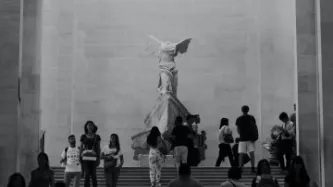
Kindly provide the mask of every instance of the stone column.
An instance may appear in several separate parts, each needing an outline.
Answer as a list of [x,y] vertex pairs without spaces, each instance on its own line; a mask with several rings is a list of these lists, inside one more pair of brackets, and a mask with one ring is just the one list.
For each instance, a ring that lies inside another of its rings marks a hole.
[[[0,85],[1,91],[0,96],[1,100],[0,107],[1,107],[0,114],[2,124],[0,126],[1,138],[0,149],[1,153],[0,164],[0,186],[6,185],[9,175],[16,171],[22,173],[28,182],[30,172],[36,165],[36,156],[38,152],[39,116],[39,63],[38,52],[39,20],[35,18],[40,16],[39,0],[24,0],[26,1],[14,0],[8,1],[0,0],[0,63],[2,66],[0,72],[1,80]],[[21,83],[19,87],[18,80],[21,76]]]
[[319,105],[318,78],[318,70],[316,42],[315,12],[314,0],[296,0],[296,21],[297,43],[297,58],[298,80],[298,104],[297,108],[299,117],[298,121],[299,149],[299,154],[303,157],[312,180],[319,182],[320,176],[320,162],[319,133],[320,132],[319,125],[319,111],[317,106]]
[[333,39],[332,35],[333,27],[333,14],[331,11],[333,7],[333,2],[329,0],[297,0],[297,19],[298,51],[298,82],[299,104],[298,108],[299,118],[299,148],[300,154],[304,159],[312,179],[319,183],[319,186],[333,186],[333,180],[331,176],[332,172],[332,160],[333,152],[331,144],[333,137],[333,129],[331,125],[333,118],[332,112],[333,108],[333,101],[332,97],[333,93],[332,85],[333,75],[333,65],[332,61],[333,57],[332,49],[333,45]]
[[18,123],[18,72],[19,68],[20,44],[19,37],[20,39],[20,0],[5,1],[1,0],[0,3],[0,63],[1,66],[0,71],[1,82],[0,80],[0,117],[1,121],[0,130],[1,135],[0,148],[0,186],[4,186],[7,182],[7,179],[10,174],[16,170],[16,159],[18,142],[17,139],[18,135],[17,131]]
[[323,174],[322,180],[325,181],[324,186],[328,187],[333,186],[333,180],[332,176],[333,170],[333,150],[332,146],[333,136],[333,129],[332,125],[333,117],[333,84],[332,86],[333,74],[333,38],[332,34],[333,32],[333,1],[329,0],[320,0],[320,17],[321,19],[319,24],[320,28],[321,38],[321,43],[320,47],[321,51],[321,69],[322,67],[321,73],[322,95],[322,106],[321,115],[323,124],[322,135],[321,139],[323,144],[322,148],[323,148],[322,162],[323,162],[322,174]]
[[20,76],[21,82],[20,87],[21,101],[19,107],[19,134],[18,141],[19,139],[18,169],[28,180],[31,170],[37,167],[37,155],[39,152],[40,119],[40,71],[41,61],[40,57],[41,21],[41,10],[42,0],[23,0],[23,19],[21,24],[23,28],[22,33],[21,51],[22,59],[20,66]]

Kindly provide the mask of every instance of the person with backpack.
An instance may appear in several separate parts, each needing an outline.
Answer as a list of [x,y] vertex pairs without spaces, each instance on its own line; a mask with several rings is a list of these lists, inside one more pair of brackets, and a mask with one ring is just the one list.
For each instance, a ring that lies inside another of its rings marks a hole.
[[218,133],[219,149],[219,153],[218,157],[216,161],[215,167],[219,167],[222,161],[224,161],[224,159],[227,155],[229,159],[230,166],[232,166],[234,165],[234,161],[232,152],[230,144],[233,143],[234,143],[234,138],[233,138],[231,129],[229,127],[229,119],[225,118],[222,118],[220,122],[220,128]]
[[263,159],[259,161],[257,167],[257,172],[256,177],[252,180],[252,184],[251,187],[279,187],[279,183],[278,182],[271,174],[271,170],[270,165],[268,160],[264,159]]
[[240,140],[238,154],[239,152],[239,167],[243,167],[243,161],[244,155],[249,153],[250,154],[251,162],[251,168],[252,172],[255,172],[255,166],[254,168],[255,162],[255,143],[258,139],[258,130],[254,116],[253,116],[249,114],[248,113],[250,109],[247,105],[243,105],[245,106],[242,106],[241,110],[243,114],[239,117],[238,117],[236,121],[237,131],[238,131]]
[[101,159],[104,159],[104,174],[106,182],[106,186],[109,187],[116,187],[117,185],[118,178],[120,173],[120,169],[123,165],[124,161],[123,155],[120,148],[119,138],[117,134],[111,134],[110,139],[110,143],[104,147],[102,152],[101,155]]
[[80,149],[77,145],[76,147],[76,142],[75,135],[69,135],[68,140],[69,146],[64,149],[61,155],[61,159],[60,163],[64,165],[65,167],[64,178],[64,182],[66,187],[69,187],[70,184],[73,179],[74,183],[73,186],[75,187],[79,187],[80,183],[81,166],[80,159]]
[[95,125],[93,121],[87,121],[84,127],[85,134],[81,135],[80,142],[81,140],[81,158],[83,166],[84,178],[84,187],[90,187],[90,180],[91,178],[93,187],[97,187],[97,183],[96,168],[99,166],[100,162],[100,157],[101,153],[100,144],[101,139],[99,135],[97,134],[96,133],[98,129],[96,125]]

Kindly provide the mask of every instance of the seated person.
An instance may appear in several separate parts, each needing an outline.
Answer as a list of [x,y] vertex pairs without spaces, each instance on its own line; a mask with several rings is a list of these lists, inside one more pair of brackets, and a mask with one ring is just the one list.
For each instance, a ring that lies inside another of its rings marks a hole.
[[[239,166],[239,161],[238,157],[239,159],[238,147],[240,138],[236,138],[235,140],[235,144],[233,145],[232,150],[234,158],[235,166]],[[250,161],[250,158],[248,154],[246,154],[243,159],[243,165],[242,167]]]

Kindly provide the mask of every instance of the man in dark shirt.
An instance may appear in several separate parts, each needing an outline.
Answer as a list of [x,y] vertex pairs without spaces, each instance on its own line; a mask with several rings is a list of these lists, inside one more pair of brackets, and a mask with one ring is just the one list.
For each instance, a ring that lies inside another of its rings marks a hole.
[[171,135],[174,142],[174,152],[176,160],[176,165],[177,169],[178,169],[181,163],[186,164],[187,164],[188,149],[187,147],[191,132],[188,126],[186,126],[183,124],[183,120],[181,116],[177,116],[175,122],[175,126],[172,131]]
[[239,155],[239,166],[242,167],[243,165],[243,159],[245,155],[249,153],[250,154],[251,162],[251,168],[253,173],[254,171],[255,161],[255,157],[254,153],[255,149],[255,142],[251,139],[253,139],[251,131],[252,132],[253,132],[255,127],[256,123],[254,116],[248,114],[249,110],[250,110],[248,106],[244,105],[241,110],[242,110],[243,115],[237,118],[236,123],[237,128],[239,135],[240,140],[239,141],[239,147],[238,151]]

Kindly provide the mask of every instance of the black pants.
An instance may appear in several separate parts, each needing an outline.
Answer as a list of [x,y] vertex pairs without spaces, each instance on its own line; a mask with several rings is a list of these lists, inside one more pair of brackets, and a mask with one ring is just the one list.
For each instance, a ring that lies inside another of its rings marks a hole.
[[106,182],[106,186],[109,187],[116,187],[120,172],[120,168],[118,167],[114,167],[116,168],[112,168],[104,169],[104,174]]
[[90,179],[91,177],[93,187],[97,187],[97,183],[96,170],[96,161],[83,161],[84,173],[84,187],[90,187]]
[[[281,169],[284,170],[289,169],[292,157],[293,151],[294,141],[290,139],[286,139],[288,140],[280,140],[279,145],[279,160]],[[284,159],[284,155],[286,159],[286,166],[284,160]]]
[[222,161],[224,161],[224,158],[227,156],[229,159],[230,165],[232,166],[234,165],[233,156],[230,144],[222,143],[220,144],[219,145],[219,153],[215,166],[218,167],[219,167]]
[[189,164],[191,166],[198,166],[200,162],[200,153],[198,148],[192,147],[188,147],[188,155],[187,164]]

